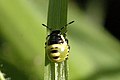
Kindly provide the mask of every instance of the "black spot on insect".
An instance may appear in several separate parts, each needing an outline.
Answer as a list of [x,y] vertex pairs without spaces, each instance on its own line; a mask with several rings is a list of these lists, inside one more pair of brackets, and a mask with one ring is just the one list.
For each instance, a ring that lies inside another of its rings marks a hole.
[[57,49],[59,47],[54,47]]
[[52,47],[51,49],[53,49]]
[[65,40],[67,43],[68,45],[68,39],[65,39]]
[[52,50],[51,53],[57,53],[59,51],[57,50]]
[[45,46],[47,44],[45,41]]
[[67,60],[68,60],[68,57],[64,58]]
[[60,56],[57,56],[53,57],[53,59],[58,59],[59,57]]
[[68,44],[68,48],[70,51],[70,46]]

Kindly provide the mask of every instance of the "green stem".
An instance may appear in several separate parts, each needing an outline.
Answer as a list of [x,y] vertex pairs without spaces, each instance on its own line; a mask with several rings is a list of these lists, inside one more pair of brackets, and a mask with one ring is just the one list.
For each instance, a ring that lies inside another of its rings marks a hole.
[[[68,0],[49,0],[48,16],[47,22],[47,26],[53,29],[50,31],[48,29],[48,33],[49,33],[53,30],[59,29],[65,25],[67,24],[67,14]],[[48,56],[47,58],[47,54],[45,54],[45,69],[44,80],[68,80],[68,68],[67,61],[64,61],[60,63],[56,63],[49,61]],[[63,32],[66,31],[66,27],[63,31]]]
[[65,25],[66,23],[67,25],[67,5],[68,1],[66,0],[50,0],[49,3],[48,14],[48,18],[47,25],[53,28],[54,29],[59,29]]

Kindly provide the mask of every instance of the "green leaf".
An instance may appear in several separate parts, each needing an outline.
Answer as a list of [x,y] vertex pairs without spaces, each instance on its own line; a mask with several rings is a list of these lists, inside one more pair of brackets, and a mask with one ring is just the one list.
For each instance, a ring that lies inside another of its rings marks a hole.
[[[58,29],[58,30],[60,29],[67,24],[67,9],[68,1],[66,0],[49,0],[48,16],[47,22],[47,26],[52,29],[52,30],[50,30],[51,33],[53,29],[54,30]],[[45,69],[44,80],[68,80],[68,72],[67,61],[61,62],[63,63],[58,63],[50,62],[47,56],[47,52],[46,54],[45,61]],[[67,28],[66,27],[64,31],[66,31]],[[49,33],[49,31],[47,32]]]

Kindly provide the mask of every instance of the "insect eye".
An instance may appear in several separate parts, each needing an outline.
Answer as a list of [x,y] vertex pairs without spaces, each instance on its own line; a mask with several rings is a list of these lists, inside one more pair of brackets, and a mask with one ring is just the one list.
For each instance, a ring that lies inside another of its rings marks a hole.
[[57,59],[60,58],[58,57],[60,56],[56,56],[52,58]]
[[57,53],[59,51],[57,50],[52,50],[51,53]]

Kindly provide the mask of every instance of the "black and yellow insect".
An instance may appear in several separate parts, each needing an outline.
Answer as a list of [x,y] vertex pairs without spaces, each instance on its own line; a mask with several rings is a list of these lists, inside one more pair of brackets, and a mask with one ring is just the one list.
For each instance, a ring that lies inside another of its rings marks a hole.
[[[45,45],[45,49],[48,57],[50,61],[55,62],[62,62],[67,59],[68,59],[69,51],[70,51],[70,47],[68,43],[68,39],[65,37],[64,36],[66,33],[67,32],[63,33],[61,32],[62,30],[63,29],[69,25],[70,24],[74,22],[73,20],[72,22],[71,22],[67,24],[59,30],[54,30],[50,33],[51,34],[47,36]],[[45,24],[41,24],[44,26],[51,30],[53,30],[47,26]]]

